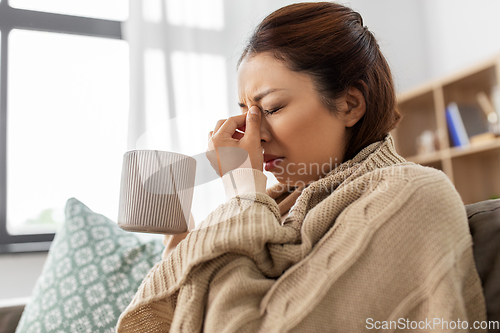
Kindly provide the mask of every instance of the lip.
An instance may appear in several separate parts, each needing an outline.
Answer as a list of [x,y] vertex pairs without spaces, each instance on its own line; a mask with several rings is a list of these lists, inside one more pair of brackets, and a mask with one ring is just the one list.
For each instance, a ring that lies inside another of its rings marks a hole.
[[284,157],[279,156],[270,154],[263,154],[264,162],[264,170],[269,171],[270,171],[276,167],[283,161]]
[[263,155],[264,159],[264,163],[266,163],[272,161],[272,160],[280,158],[282,159],[285,157],[283,157],[269,154],[265,154]]

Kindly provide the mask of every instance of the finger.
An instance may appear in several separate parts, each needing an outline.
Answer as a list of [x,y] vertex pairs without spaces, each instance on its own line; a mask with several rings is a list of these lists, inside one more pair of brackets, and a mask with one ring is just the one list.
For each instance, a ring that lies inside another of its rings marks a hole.
[[208,140],[210,140],[211,139],[213,135],[213,131],[210,131],[208,134]]
[[246,114],[240,114],[228,118],[219,129],[217,133],[215,134],[220,134],[218,133],[225,134],[231,136],[236,132],[236,129],[245,125]]
[[221,126],[225,123],[227,119],[222,119],[217,122],[215,127],[213,133],[217,133]]
[[261,137],[260,129],[261,117],[261,112],[259,108],[253,105],[246,114],[246,121],[245,140],[251,140],[260,143]]
[[209,133],[208,142],[208,150],[214,151],[215,149],[213,139],[213,134],[211,131],[212,135],[212,137]]

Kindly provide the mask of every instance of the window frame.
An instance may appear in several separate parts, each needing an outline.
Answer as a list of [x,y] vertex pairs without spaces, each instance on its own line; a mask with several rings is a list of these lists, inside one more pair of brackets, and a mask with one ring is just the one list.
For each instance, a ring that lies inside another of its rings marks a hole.
[[56,233],[16,235],[10,235],[7,230],[7,116],[8,94],[8,44],[10,32],[14,29],[49,32],[67,34],[106,38],[123,40],[122,31],[122,21],[118,21],[36,11],[10,7],[8,0],[0,0],[0,29],[1,33],[0,66],[0,253],[43,252],[48,251]]

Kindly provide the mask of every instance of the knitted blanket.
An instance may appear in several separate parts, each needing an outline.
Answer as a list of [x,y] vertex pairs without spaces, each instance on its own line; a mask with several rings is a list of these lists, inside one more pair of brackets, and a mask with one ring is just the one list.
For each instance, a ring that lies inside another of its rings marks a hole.
[[[395,152],[393,137],[389,133],[384,140],[371,144],[354,157],[334,169],[326,176],[295,193],[296,200],[287,200],[291,190],[277,184],[264,193],[246,193],[230,199],[215,210],[173,250],[167,258],[155,265],[145,278],[132,301],[119,318],[116,332],[358,332],[384,325],[393,330],[393,323],[410,323],[414,321],[431,321],[435,318],[445,321],[472,321],[485,319],[484,298],[472,255],[470,234],[464,205],[450,181],[441,171],[407,162]],[[289,209],[289,215],[281,224],[281,215]]]

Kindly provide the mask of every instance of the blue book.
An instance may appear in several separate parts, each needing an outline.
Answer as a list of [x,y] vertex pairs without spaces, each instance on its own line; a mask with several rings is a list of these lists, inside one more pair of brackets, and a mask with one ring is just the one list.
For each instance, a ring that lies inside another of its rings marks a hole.
[[465,146],[470,144],[469,138],[466,131],[464,124],[457,105],[455,102],[453,102],[448,104],[446,108],[446,118],[451,139],[453,146]]

